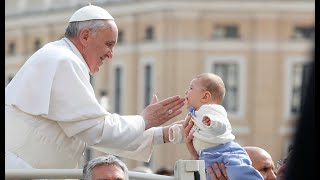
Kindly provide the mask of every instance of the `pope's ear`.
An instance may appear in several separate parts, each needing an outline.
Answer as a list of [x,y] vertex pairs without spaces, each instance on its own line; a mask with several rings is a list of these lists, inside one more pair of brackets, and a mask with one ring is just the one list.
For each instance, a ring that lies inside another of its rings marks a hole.
[[90,32],[91,31],[87,28],[85,28],[81,30],[79,35],[80,41],[82,45],[82,46],[86,47],[88,43]]

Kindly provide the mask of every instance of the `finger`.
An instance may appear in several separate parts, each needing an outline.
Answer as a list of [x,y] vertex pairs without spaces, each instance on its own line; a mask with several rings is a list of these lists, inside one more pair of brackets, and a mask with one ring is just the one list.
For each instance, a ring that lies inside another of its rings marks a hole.
[[221,179],[222,178],[222,174],[220,169],[217,163],[214,163],[215,175],[216,173],[217,178]]
[[[171,107],[167,110],[166,111],[170,110],[170,109],[174,111],[174,112],[180,110],[178,109],[182,109],[180,108],[184,106],[184,101],[176,101],[180,103],[176,104],[174,101],[173,106],[170,106]],[[167,106],[169,107],[169,105]]]
[[158,98],[156,94],[154,94],[152,100],[150,104],[154,104],[158,102]]
[[193,127],[194,122],[191,122],[188,126],[192,127],[191,128],[189,134],[190,136],[191,134],[193,139],[193,134],[195,131],[194,127],[193,129],[194,125]]
[[165,112],[161,114],[161,116],[158,120],[160,121],[157,121],[161,123],[159,124],[162,124],[175,117],[181,114],[182,112],[182,110],[176,110],[178,111],[173,111],[172,114],[169,114],[168,111]]
[[186,136],[185,141],[185,142],[190,143],[194,144],[193,143],[193,137],[194,137],[192,133],[190,133]]
[[226,178],[221,172],[221,171],[217,163],[214,163],[214,166],[213,164],[217,178],[220,179],[225,180]]
[[[184,98],[181,98],[174,101],[171,101],[170,104],[168,104],[164,105],[163,102],[159,102],[160,106],[161,104],[162,106],[159,110],[158,112],[162,114],[165,114],[169,116],[168,119],[166,118],[168,117],[164,117],[164,120],[169,120],[170,119],[182,113],[182,111],[179,111],[184,104]],[[176,112],[177,110],[177,113],[174,113],[168,114],[169,109],[170,110],[172,110],[172,112]]]
[[167,117],[168,120],[173,118],[174,117],[175,117],[181,114],[182,112],[182,110],[180,110],[174,111],[174,109],[172,114],[168,114],[168,113],[169,112],[165,112],[169,115]]
[[221,163],[220,165],[222,172],[225,178],[226,177],[227,178],[228,177],[227,174],[226,168],[224,163]]
[[207,167],[209,168],[209,175],[211,180],[218,180],[214,172],[212,167],[211,166]]
[[184,129],[188,126],[191,119],[191,116],[189,112],[188,115],[187,115],[183,124],[183,127]]
[[180,95],[175,95],[177,96],[173,96],[163,100],[159,102],[161,105],[165,106],[172,103],[177,101],[182,100],[184,101],[184,98],[181,98]]
[[[193,125],[192,126],[192,121],[189,121],[185,127],[184,130],[186,133],[187,134],[189,134],[190,131]],[[191,122],[191,123],[190,124],[190,122]]]
[[180,99],[172,102],[172,103],[165,105],[166,108],[176,110],[180,109],[184,104],[185,99],[183,98]]
[[189,122],[187,126],[184,130],[184,134],[187,139],[189,135],[189,139],[190,138],[190,134],[194,135],[193,134],[194,131],[192,131],[193,124],[192,120],[190,124]]
[[191,131],[190,129],[189,133],[186,138],[186,141],[191,142],[189,141],[193,141],[194,135],[193,136],[194,131],[191,127]]

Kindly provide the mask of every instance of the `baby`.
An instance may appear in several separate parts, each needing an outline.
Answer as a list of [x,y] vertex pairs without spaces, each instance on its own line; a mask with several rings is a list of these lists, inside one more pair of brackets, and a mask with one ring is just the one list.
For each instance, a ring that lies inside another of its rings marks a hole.
[[[190,112],[188,115],[191,115],[191,119],[194,123],[193,132],[193,146],[197,153],[198,158],[205,161],[206,168],[207,180],[210,180],[209,171],[209,166],[213,166],[215,162],[225,164],[227,173],[229,180],[252,180],[263,179],[260,173],[252,167],[252,163],[246,151],[237,143],[233,141],[235,137],[232,133],[231,125],[227,117],[227,113],[224,107],[221,105],[225,95],[225,87],[221,78],[215,74],[209,73],[197,75],[191,82],[190,88],[186,92],[187,105]],[[181,125],[176,124],[169,128],[169,140],[173,143],[179,143],[183,141],[183,131]]]

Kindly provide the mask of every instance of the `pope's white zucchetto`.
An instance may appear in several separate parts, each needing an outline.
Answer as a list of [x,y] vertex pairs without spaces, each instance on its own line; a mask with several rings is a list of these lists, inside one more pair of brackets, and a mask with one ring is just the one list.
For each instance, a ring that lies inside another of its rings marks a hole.
[[70,22],[84,21],[91,20],[95,20],[99,19],[104,20],[114,20],[114,18],[104,9],[100,7],[96,6],[90,4],[90,5],[83,7],[77,10],[71,17],[69,21]]

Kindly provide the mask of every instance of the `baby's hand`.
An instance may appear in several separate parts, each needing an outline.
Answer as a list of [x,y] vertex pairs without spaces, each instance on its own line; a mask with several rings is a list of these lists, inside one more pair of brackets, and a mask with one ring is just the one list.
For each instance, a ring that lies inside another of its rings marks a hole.
[[211,121],[206,115],[202,120],[202,121],[206,126],[210,126]]

